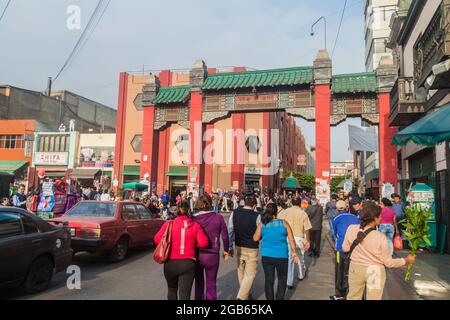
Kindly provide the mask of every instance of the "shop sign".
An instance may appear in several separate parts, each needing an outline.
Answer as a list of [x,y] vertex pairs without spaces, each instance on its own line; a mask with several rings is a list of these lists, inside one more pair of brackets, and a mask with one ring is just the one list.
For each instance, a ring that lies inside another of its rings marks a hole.
[[35,155],[35,159],[34,161],[35,165],[44,165],[53,166],[68,165],[68,153],[66,152],[36,152]]
[[260,168],[250,167],[246,167],[245,170],[245,174],[252,175],[261,175],[262,173],[262,169]]

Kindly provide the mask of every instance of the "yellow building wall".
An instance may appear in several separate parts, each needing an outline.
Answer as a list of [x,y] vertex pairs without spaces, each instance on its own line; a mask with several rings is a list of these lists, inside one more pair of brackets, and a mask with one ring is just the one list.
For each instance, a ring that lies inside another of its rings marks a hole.
[[131,146],[131,142],[136,135],[142,135],[143,121],[143,111],[137,110],[135,107],[133,102],[139,93],[142,93],[142,88],[149,80],[149,76],[141,76],[129,75],[128,79],[128,83],[126,107],[126,113],[125,134],[123,150],[124,156],[124,165],[136,165],[136,160],[141,161],[141,152],[135,152]]

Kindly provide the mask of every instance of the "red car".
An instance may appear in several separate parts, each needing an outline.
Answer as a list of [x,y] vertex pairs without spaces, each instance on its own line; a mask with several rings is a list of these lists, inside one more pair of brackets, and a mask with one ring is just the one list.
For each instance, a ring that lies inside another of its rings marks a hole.
[[141,203],[125,201],[117,202],[81,201],[58,220],[68,222],[72,238],[71,246],[74,252],[106,253],[111,261],[120,261],[126,258],[128,249],[132,247],[149,245],[153,244],[153,240],[154,236],[159,230],[165,221],[157,217],[152,216],[151,212]]

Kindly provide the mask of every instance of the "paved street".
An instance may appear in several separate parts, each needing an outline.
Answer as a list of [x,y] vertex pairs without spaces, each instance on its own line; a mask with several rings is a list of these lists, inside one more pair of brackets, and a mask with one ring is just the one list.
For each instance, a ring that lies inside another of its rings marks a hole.
[[[17,291],[0,293],[0,298],[15,299],[50,300],[56,299],[69,300],[93,300],[114,299],[137,300],[165,300],[167,291],[165,280],[163,276],[163,267],[155,263],[152,258],[153,248],[141,248],[130,251],[128,258],[123,262],[114,264],[104,261],[102,257],[80,253],[75,258],[74,263],[82,269],[82,290],[69,290],[66,286],[67,275],[63,273],[56,275],[50,289],[43,293],[30,296],[24,295]],[[403,279],[405,270],[390,270],[388,274],[388,280],[384,298],[388,300],[425,299],[450,299],[449,282],[450,259],[443,260],[441,255],[425,255],[419,258],[415,272],[422,276],[416,276],[415,282],[406,285]],[[320,258],[314,259],[307,257],[309,271],[306,279],[296,285],[295,289],[287,292],[286,298],[292,300],[327,300],[334,291],[334,269],[332,244],[328,234],[328,222],[324,221],[323,248]],[[222,300],[230,300],[235,299],[238,288],[235,258],[221,264],[218,279],[218,297]],[[264,274],[260,265],[253,289],[253,297],[258,300],[264,300]]]

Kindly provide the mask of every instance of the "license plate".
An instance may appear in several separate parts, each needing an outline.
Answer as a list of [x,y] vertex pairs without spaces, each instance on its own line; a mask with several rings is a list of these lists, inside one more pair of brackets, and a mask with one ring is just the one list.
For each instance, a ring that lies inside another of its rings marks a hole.
[[70,229],[71,236],[75,237],[73,236],[77,235],[75,233],[75,229],[73,228]]

